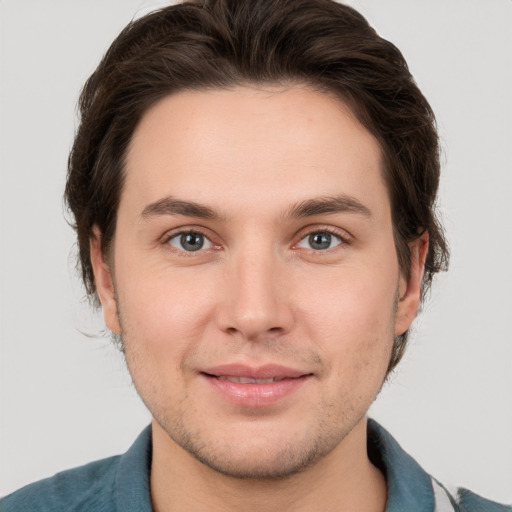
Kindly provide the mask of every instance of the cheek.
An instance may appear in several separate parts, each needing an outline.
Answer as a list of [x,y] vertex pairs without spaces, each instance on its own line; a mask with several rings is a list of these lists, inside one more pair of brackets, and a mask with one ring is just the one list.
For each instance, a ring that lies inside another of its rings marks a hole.
[[178,401],[186,400],[186,383],[191,377],[187,364],[199,347],[199,342],[204,336],[205,324],[204,320],[207,315],[208,305],[204,303],[203,296],[195,290],[193,286],[184,286],[186,293],[182,291],[179,280],[174,279],[172,285],[162,278],[157,280],[143,279],[132,279],[125,283],[120,291],[119,302],[120,320],[125,351],[126,363],[136,388],[150,410],[154,412],[158,410],[163,414],[166,408],[175,407]]
[[393,293],[377,286],[362,284],[360,281],[352,286],[346,286],[344,290],[339,290],[328,295],[323,307],[316,310],[315,314],[309,316],[310,320],[315,323],[310,336],[317,344],[318,349],[323,355],[323,359],[328,362],[326,397],[327,403],[340,404],[355,410],[366,409],[378,393],[385,378],[392,350],[394,330],[394,306]]
[[303,318],[308,337],[315,341],[320,351],[343,373],[366,366],[386,368],[393,342],[396,293],[397,283],[392,272],[383,277],[370,272],[363,272],[359,269],[345,270],[338,278],[331,276],[323,280],[317,280],[316,285],[307,287],[307,293],[301,294],[308,299],[298,306],[301,312],[296,316]]
[[397,291],[397,280],[390,274],[384,278],[379,278],[373,274],[349,269],[345,269],[338,275],[329,275],[321,278],[317,275],[310,285],[305,285],[303,291],[297,294],[303,297],[303,301],[297,301],[301,310],[317,328],[341,334],[345,332],[376,333],[387,327],[392,319]]
[[192,350],[211,313],[211,302],[201,283],[199,278],[192,278],[164,272],[154,272],[150,271],[132,275],[131,279],[119,279],[119,300],[120,318],[124,336],[134,338],[142,349],[148,352],[148,356],[157,360],[172,357],[179,357]]

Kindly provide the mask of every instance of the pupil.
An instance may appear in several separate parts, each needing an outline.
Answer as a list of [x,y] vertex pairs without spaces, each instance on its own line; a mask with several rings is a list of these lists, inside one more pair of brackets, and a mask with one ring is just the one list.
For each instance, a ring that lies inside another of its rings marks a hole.
[[331,235],[327,233],[316,233],[309,236],[309,241],[312,248],[321,250],[330,248],[331,242]]
[[180,241],[183,248],[188,251],[195,251],[199,250],[203,247],[204,243],[202,235],[191,233],[187,234],[181,235],[181,239]]

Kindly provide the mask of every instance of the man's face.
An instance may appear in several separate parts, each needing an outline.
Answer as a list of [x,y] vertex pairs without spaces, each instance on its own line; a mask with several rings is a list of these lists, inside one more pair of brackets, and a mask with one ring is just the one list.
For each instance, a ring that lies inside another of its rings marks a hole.
[[341,448],[341,441],[364,422],[364,416],[384,380],[394,337],[407,329],[416,311],[419,284],[401,277],[396,256],[388,195],[382,176],[380,149],[375,139],[340,101],[306,88],[244,89],[183,92],[165,98],[145,114],[133,137],[126,159],[126,179],[122,193],[113,247],[106,265],[95,240],[91,244],[97,284],[109,329],[122,334],[128,366],[137,390],[156,421],[153,427],[168,435],[171,446],[179,446],[211,467],[227,474],[250,477],[286,476]]

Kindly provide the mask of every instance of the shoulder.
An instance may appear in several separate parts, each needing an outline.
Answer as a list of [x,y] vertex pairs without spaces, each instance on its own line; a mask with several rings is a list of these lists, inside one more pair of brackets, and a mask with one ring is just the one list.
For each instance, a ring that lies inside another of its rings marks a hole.
[[86,465],[58,473],[54,476],[28,485],[3,498],[0,502],[0,508],[2,512],[19,512],[24,511],[45,512],[65,510],[71,512],[81,510],[86,510],[92,512],[101,510],[106,512],[112,508],[112,498],[116,472],[119,464],[120,456],[116,456],[90,463]]
[[1,512],[111,512],[151,512],[149,480],[152,453],[151,426],[147,426],[141,433],[126,453],[87,464],[83,466],[59,473],[52,477],[29,485],[11,494],[0,500],[0,508]]
[[486,499],[464,488],[459,488],[449,491],[438,481],[431,477],[432,486],[435,498],[436,511],[445,512],[512,512],[512,507]]
[[392,436],[381,426],[371,418],[368,422],[368,454],[373,463],[382,470],[386,476],[388,487],[388,504],[389,510],[413,510],[417,512],[477,512],[512,512],[512,507],[488,500],[468,490],[459,488],[454,491],[450,491],[437,480],[428,474],[409,454],[405,452]]
[[461,488],[456,492],[455,501],[459,508],[460,512],[512,512],[512,505],[506,505],[497,503],[484,498],[466,489]]

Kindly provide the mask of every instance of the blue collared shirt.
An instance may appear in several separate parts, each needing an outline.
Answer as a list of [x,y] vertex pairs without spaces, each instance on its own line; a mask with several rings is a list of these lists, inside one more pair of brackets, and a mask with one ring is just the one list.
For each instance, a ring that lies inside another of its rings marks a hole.
[[[0,512],[152,512],[149,481],[152,453],[151,430],[148,426],[124,455],[112,457],[59,473],[50,478],[28,485],[0,500]],[[382,470],[386,477],[388,489],[387,512],[512,512],[512,507],[501,505],[484,499],[466,490],[459,490],[454,494],[448,493],[445,488],[425,472],[411,456],[406,453],[386,430],[373,420],[368,421],[368,452],[372,462]]]

